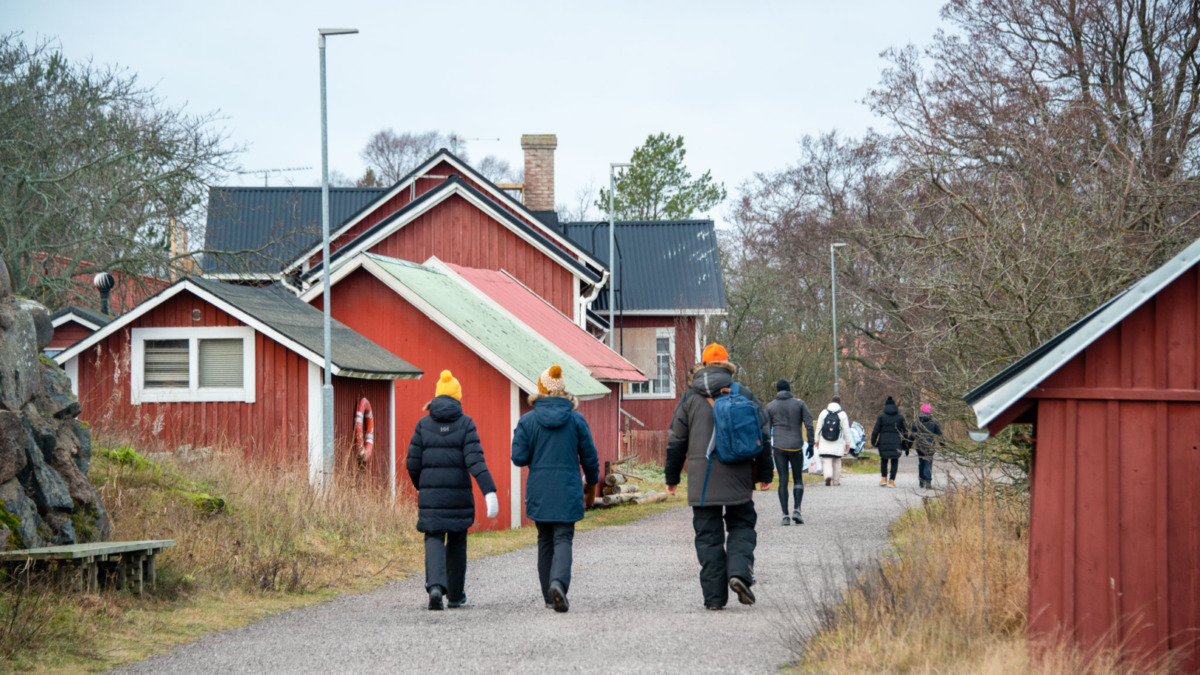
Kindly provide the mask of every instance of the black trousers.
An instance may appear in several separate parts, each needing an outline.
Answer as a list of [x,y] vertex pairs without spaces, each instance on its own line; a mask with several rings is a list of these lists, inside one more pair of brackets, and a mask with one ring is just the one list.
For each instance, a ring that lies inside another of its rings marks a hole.
[[749,585],[753,584],[754,551],[756,546],[756,512],[752,500],[739,505],[693,507],[693,521],[697,556],[701,566],[700,580],[705,606],[724,607],[728,601],[729,593],[728,581],[732,577],[739,577]]
[[447,593],[448,601],[459,601],[463,599],[467,561],[467,531],[442,533],[425,533],[425,550],[426,586],[427,590],[434,586],[441,586]]
[[545,603],[551,603],[550,586],[551,582],[558,581],[563,585],[564,591],[569,590],[572,564],[573,539],[575,522],[536,522],[538,536],[538,574]]
[[[899,457],[889,459],[881,457],[880,461],[881,473],[881,477],[887,476],[892,480],[894,480],[897,474]],[[889,471],[889,461],[890,463],[890,474]]]
[[796,511],[800,510],[804,491],[803,476],[804,450],[790,451],[782,451],[777,449],[773,451],[775,467],[778,474],[778,495],[784,516],[789,515],[788,498],[789,466],[794,477],[794,486],[793,491]]

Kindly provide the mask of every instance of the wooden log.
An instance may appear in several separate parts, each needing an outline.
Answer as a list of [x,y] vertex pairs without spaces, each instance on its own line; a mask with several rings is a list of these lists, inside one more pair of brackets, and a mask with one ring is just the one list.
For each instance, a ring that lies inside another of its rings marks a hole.
[[636,496],[633,500],[633,504],[646,504],[664,501],[667,499],[668,495],[664,493],[659,493],[651,491],[651,492]]
[[624,484],[626,481],[625,475],[620,473],[611,473],[606,475],[604,481],[607,486],[614,486]]
[[634,494],[616,494],[602,497],[603,504],[607,506],[631,502],[635,496]]
[[602,495],[625,494],[632,494],[640,491],[639,486],[626,484],[626,485],[607,486],[602,489]]

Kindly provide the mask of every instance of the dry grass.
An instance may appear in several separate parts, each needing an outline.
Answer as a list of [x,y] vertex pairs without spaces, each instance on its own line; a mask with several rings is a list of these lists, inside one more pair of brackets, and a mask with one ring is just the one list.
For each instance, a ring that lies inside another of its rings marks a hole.
[[[1032,661],[1026,642],[1027,554],[1028,505],[1022,498],[990,496],[984,504],[976,488],[949,489],[940,499],[929,499],[905,514],[893,528],[893,549],[882,557],[866,562],[845,561],[840,569],[827,569],[815,595],[817,613],[789,612],[789,642],[801,658],[798,671],[829,673],[1088,673],[1098,675],[1168,671],[1164,664],[1118,662],[1111,652],[1085,653],[1066,647],[1048,649]],[[986,602],[981,581],[981,505],[987,508]]]

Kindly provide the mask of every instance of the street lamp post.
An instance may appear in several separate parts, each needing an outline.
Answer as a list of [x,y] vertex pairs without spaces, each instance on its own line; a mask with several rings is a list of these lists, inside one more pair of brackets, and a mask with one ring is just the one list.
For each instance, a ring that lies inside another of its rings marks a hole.
[[609,325],[608,346],[612,349],[614,345],[615,324],[614,320],[615,306],[615,294],[614,290],[616,277],[615,270],[616,259],[615,254],[615,173],[616,169],[630,167],[631,163],[610,163],[609,242],[609,252],[608,256],[609,264],[608,295],[609,315]]
[[831,295],[833,330],[833,354],[834,376],[834,396],[839,395],[838,364],[838,345],[837,322],[836,299],[836,283],[835,262],[834,253],[836,248],[846,246],[846,243],[830,243],[831,265]]
[[328,172],[328,159],[325,40],[327,35],[357,34],[359,30],[351,28],[336,29],[318,28],[319,39],[321,131],[322,189],[323,335],[324,365],[324,380],[322,395],[323,449],[320,482],[322,488],[331,487],[334,463],[334,439],[333,400],[331,357],[330,263],[330,218]]

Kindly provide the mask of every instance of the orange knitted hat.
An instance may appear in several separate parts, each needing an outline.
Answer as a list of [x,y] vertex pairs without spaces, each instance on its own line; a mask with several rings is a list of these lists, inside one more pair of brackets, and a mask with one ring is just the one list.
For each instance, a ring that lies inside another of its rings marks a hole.
[[435,396],[447,395],[461,401],[462,393],[460,383],[452,374],[450,370],[443,370],[441,373],[435,389]]
[[539,393],[547,395],[564,395],[566,392],[565,383],[562,377],[562,368],[558,365],[554,365],[540,375],[537,382]]
[[702,356],[702,363],[708,363],[716,361],[728,361],[729,359],[726,349],[721,344],[713,343],[705,347]]

